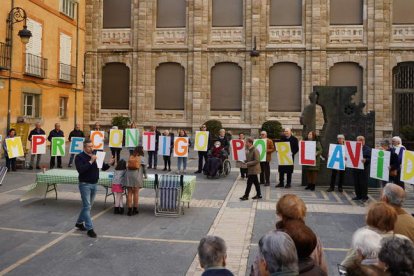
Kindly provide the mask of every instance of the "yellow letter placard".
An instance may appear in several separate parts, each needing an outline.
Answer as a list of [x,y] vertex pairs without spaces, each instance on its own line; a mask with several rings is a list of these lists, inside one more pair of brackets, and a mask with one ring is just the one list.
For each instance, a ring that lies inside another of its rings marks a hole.
[[187,157],[188,155],[188,150],[189,138],[187,137],[175,137],[174,140],[174,157]]
[[194,150],[197,151],[207,151],[208,149],[209,132],[207,131],[196,131],[195,137]]
[[91,131],[90,139],[92,143],[94,151],[95,150],[103,150],[104,148],[104,131]]
[[12,138],[6,138],[5,141],[7,149],[7,153],[9,158],[14,158],[24,156],[23,146],[22,144],[21,137],[14,137]]
[[282,166],[289,165],[293,165],[293,161],[291,149],[290,144],[289,142],[277,142],[279,143],[275,143],[277,152],[278,164]]
[[111,129],[110,132],[109,143],[109,147],[118,148],[122,148],[123,138],[123,130],[115,129]]
[[403,153],[402,163],[401,174],[401,181],[406,182],[412,184],[414,184],[414,151],[410,151],[406,150]]

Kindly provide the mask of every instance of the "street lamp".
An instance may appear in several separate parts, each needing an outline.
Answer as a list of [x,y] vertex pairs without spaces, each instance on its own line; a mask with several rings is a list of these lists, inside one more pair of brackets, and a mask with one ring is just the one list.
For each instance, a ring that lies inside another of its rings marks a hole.
[[10,128],[11,110],[11,91],[12,93],[11,84],[12,61],[13,37],[13,24],[24,21],[23,29],[18,32],[18,36],[19,36],[23,44],[27,44],[31,38],[32,34],[27,28],[27,16],[25,10],[19,7],[13,7],[9,13],[6,22],[7,26],[6,41],[6,50],[9,56],[9,62],[8,67],[9,71],[8,82],[8,102],[7,125],[7,130],[11,129]]

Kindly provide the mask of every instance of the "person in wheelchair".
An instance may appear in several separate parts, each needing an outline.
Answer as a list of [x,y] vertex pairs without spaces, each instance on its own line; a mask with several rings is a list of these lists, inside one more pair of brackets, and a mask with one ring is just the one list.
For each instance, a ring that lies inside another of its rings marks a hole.
[[205,164],[203,171],[205,175],[213,177],[217,175],[223,168],[223,161],[228,158],[228,154],[224,147],[222,145],[220,141],[215,141],[213,147],[209,150],[207,155],[208,157],[207,161]]

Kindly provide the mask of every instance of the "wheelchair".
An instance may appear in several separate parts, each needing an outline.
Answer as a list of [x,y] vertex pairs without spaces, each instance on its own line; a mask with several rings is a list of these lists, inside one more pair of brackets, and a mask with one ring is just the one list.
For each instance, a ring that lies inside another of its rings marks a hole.
[[[228,157],[222,159],[213,157],[212,158],[208,158],[207,162],[204,166],[203,171],[203,173],[206,177],[211,179],[216,178],[225,177],[230,174],[231,170],[231,163]],[[210,162],[212,162],[212,159],[219,160],[221,161],[221,163],[217,170],[211,172],[209,169]]]

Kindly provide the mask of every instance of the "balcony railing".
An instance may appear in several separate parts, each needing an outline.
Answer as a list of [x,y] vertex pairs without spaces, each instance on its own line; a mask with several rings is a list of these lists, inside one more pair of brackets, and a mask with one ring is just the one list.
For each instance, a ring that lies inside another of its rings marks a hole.
[[9,68],[10,56],[9,47],[4,43],[0,42],[0,69],[7,69]]
[[25,74],[28,75],[42,78],[46,78],[47,68],[47,59],[32,54],[26,53]]
[[71,83],[71,84],[75,83],[76,79],[76,67],[62,63],[59,63],[59,81],[62,82]]

